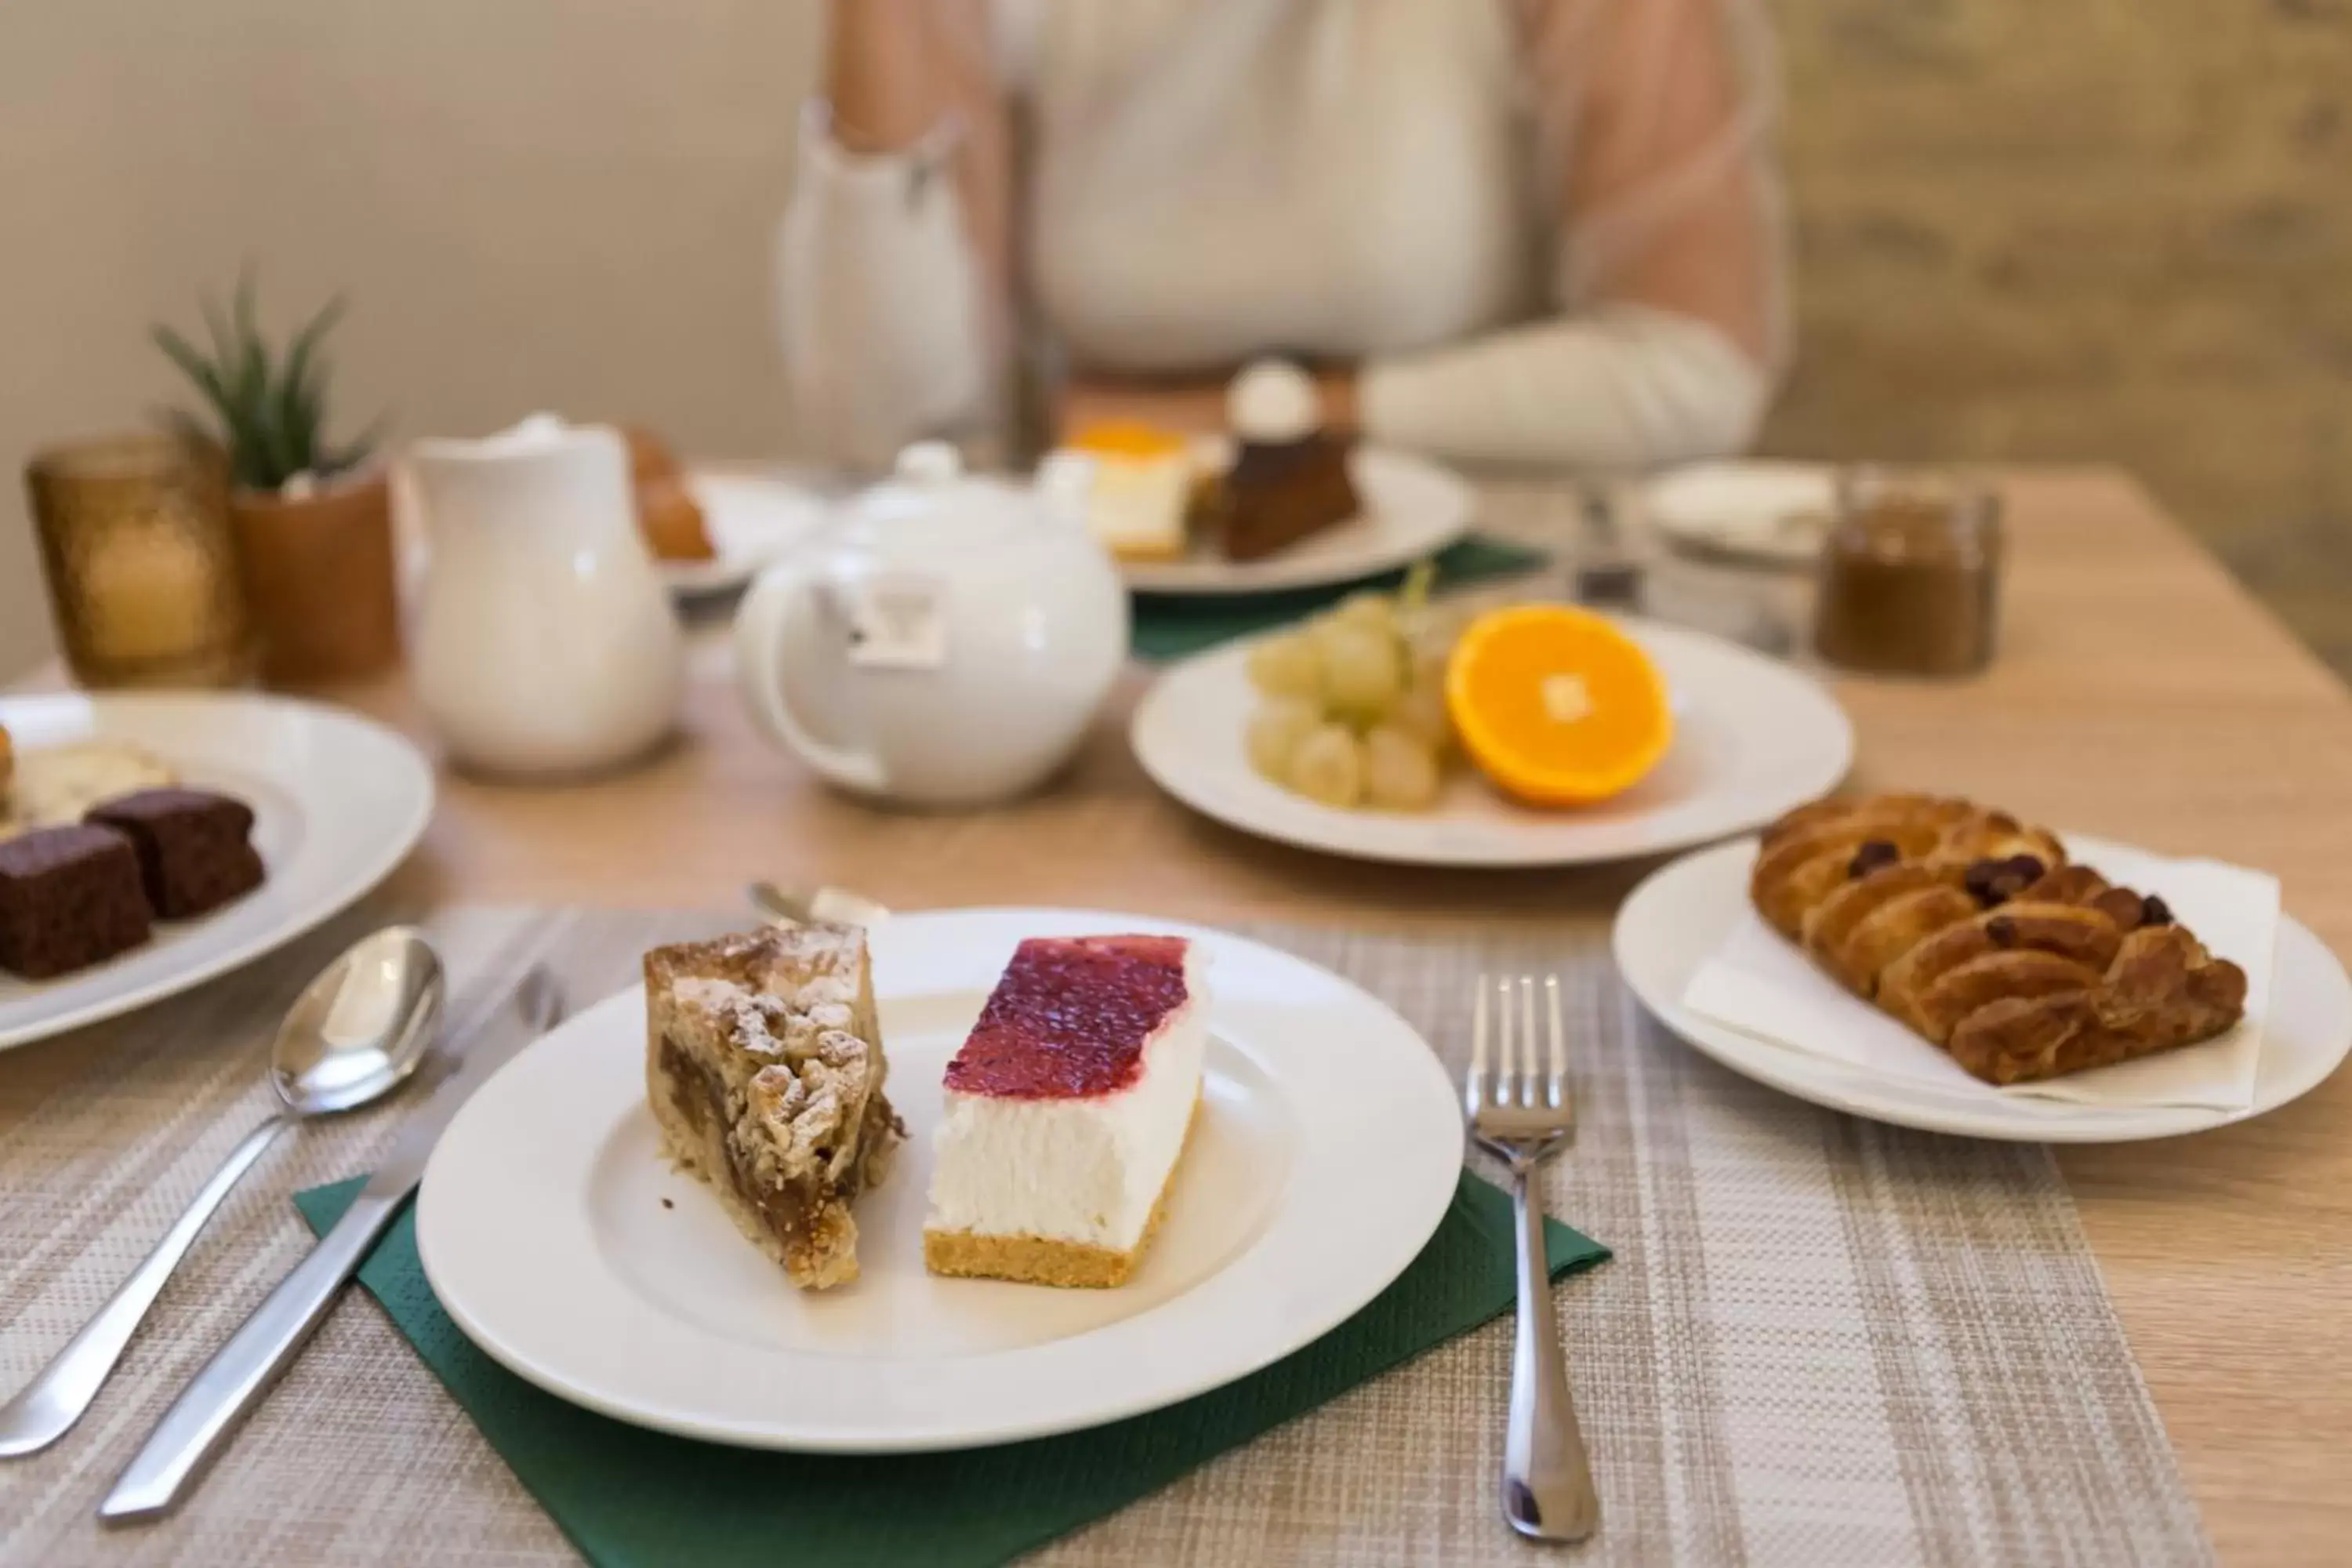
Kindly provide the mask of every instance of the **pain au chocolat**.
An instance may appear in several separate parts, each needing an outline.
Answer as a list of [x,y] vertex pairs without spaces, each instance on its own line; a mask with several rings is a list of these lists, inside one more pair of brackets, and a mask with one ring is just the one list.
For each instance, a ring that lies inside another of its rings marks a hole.
[[2057,836],[1968,801],[1907,794],[1817,802],[1793,810],[1764,831],[1749,896],[1761,916],[1834,978],[1945,1049],[1971,1075],[1999,1086],[2061,1076],[2207,1039],[2233,1026],[2242,1016],[2248,979],[2237,965],[2214,956],[2173,919],[2161,899],[2111,885],[2090,867],[2070,864]]

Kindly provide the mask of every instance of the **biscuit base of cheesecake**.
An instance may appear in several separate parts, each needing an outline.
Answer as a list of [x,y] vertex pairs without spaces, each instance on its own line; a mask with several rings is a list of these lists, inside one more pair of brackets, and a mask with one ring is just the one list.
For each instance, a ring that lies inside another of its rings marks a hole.
[[924,1229],[924,1259],[929,1272],[948,1277],[990,1279],[1076,1289],[1106,1289],[1122,1286],[1132,1277],[1163,1221],[1168,1199],[1199,1121],[1199,1098],[1197,1092],[1181,1145],[1144,1228],[1132,1249],[1120,1250],[1088,1243],[1019,1234],[998,1235],[964,1230]]

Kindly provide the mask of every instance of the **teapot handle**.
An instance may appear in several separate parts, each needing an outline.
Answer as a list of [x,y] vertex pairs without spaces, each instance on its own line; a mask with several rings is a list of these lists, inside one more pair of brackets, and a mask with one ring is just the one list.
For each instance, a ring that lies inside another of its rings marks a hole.
[[781,678],[782,641],[789,624],[814,609],[819,572],[814,562],[788,561],[768,568],[750,588],[738,613],[734,631],[738,669],[747,705],[754,718],[777,742],[830,780],[844,786],[879,794],[887,788],[887,773],[872,752],[842,746],[818,739],[793,712]]

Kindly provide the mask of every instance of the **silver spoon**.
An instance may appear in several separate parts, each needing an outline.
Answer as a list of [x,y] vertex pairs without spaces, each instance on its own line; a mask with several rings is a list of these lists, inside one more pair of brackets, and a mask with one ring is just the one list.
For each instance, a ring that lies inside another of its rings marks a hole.
[[213,1213],[279,1133],[305,1119],[356,1109],[382,1098],[410,1076],[436,1035],[446,991],[442,964],[433,948],[412,928],[392,926],[352,945],[308,985],[283,1020],[272,1047],[269,1079],[283,1107],[242,1141],[113,1297],[5,1407],[0,1407],[0,1458],[32,1455],[61,1437],[86,1411],[164,1285]]

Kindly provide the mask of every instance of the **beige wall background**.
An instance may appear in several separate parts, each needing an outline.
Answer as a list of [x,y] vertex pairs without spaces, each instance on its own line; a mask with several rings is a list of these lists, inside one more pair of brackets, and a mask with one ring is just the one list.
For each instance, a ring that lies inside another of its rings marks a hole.
[[1829,456],[2107,458],[2131,467],[2342,673],[2352,676],[2352,3],[2332,0],[1779,0],[1790,100],[1786,142],[1800,223],[1801,364],[1765,437],[1778,450]]
[[401,434],[484,430],[540,407],[649,421],[698,450],[752,454],[786,446],[765,276],[769,237],[786,192],[796,113],[814,68],[822,10],[816,0],[77,0],[0,6],[0,676],[47,651],[48,629],[17,478],[27,450],[47,439],[121,426],[184,395],[145,334],[155,319],[195,325],[200,290],[227,289],[247,258],[257,267],[265,317],[287,323],[341,289],[352,306],[334,342],[343,431],[389,409]]
[[[354,307],[340,335],[341,405],[351,422],[392,409],[401,432],[482,429],[541,405],[651,420],[700,451],[753,453],[788,447],[765,297],[769,235],[788,180],[795,108],[816,57],[819,0],[205,0],[0,5],[0,467],[13,477],[37,441],[122,425],[180,393],[144,336],[151,320],[194,321],[196,293],[257,264],[268,313],[283,322],[341,288]],[[1801,246],[1801,366],[1766,438],[1773,449],[1826,456],[2102,458],[2134,467],[2342,668],[2352,669],[2352,5],[2335,0],[1777,0],[1790,85],[1787,138]],[[14,477],[0,488],[0,672],[35,657],[47,635]]]

